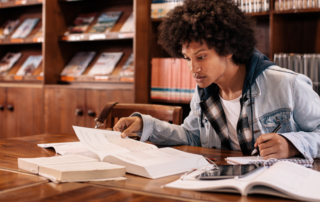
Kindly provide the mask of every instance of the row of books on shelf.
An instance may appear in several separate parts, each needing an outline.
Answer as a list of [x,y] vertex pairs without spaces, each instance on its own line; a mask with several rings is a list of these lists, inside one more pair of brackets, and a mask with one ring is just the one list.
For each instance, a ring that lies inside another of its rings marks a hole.
[[239,7],[240,10],[247,13],[264,12],[269,11],[269,0],[233,0],[235,4]]
[[[65,35],[76,33],[86,33],[84,32],[93,33],[106,33],[111,32],[112,29],[119,19],[123,13],[122,11],[113,11],[111,12],[106,12],[101,14],[96,21],[92,26],[91,25],[95,20],[97,16],[97,12],[91,13],[83,13],[79,14],[73,22],[73,26],[72,24],[65,33]],[[134,19],[133,12],[128,18],[121,28],[119,32],[134,32]],[[90,25],[91,27],[89,30]]]
[[274,54],[274,60],[277,65],[281,67],[286,68],[298,73],[304,74],[309,77],[312,81],[314,90],[320,95],[320,54],[306,54],[281,53],[277,54]]
[[[99,57],[88,73],[87,76],[97,76],[110,75],[124,54],[121,52],[105,52],[101,53]],[[96,53],[92,51],[93,52],[80,52],[76,53],[72,59],[62,71],[61,76],[71,77],[80,76],[85,70],[93,59]],[[30,55],[19,69],[15,74],[15,76],[31,76],[35,75],[35,71],[39,66],[42,60],[42,55]],[[12,53],[10,52],[5,55],[0,62],[0,75],[4,76],[8,75],[9,70],[14,66],[21,57],[23,53]],[[133,77],[134,73],[133,58],[133,54],[131,54],[122,68],[119,74],[120,77]],[[40,77],[43,74],[41,69]]]
[[[4,39],[8,37],[12,32],[11,39],[24,38],[25,38],[28,36],[39,21],[39,18],[26,18],[20,25],[20,21],[19,19],[15,20],[8,20],[4,23],[0,29],[0,39]],[[36,36],[42,36],[42,28],[40,28],[35,35]]]
[[316,8],[320,8],[320,0],[275,0],[274,6],[274,10],[276,11],[289,10],[301,9]]
[[[123,56],[123,52],[102,52],[87,74],[87,76],[101,76],[110,75]],[[74,77],[82,75],[92,61],[96,55],[96,52],[92,51],[87,52],[77,52],[66,66],[61,73],[62,79],[66,77]],[[134,77],[133,53],[131,53],[129,57],[126,61],[121,70],[119,74],[120,77]],[[97,77],[99,81],[100,77]]]
[[[34,75],[35,70],[37,69],[42,61],[42,55],[30,55],[24,62],[17,72],[14,74],[17,76],[30,76]],[[13,67],[16,62],[21,58],[22,54],[23,53],[13,53],[9,52],[4,56],[0,62],[0,75],[3,76],[7,75],[9,70]],[[40,77],[43,74],[41,69]]]
[[151,99],[162,100],[191,101],[196,85],[195,79],[193,79],[189,69],[187,65],[186,60],[178,58],[152,58],[151,85]]
[[179,5],[182,5],[184,0],[152,0],[151,9],[151,17],[152,19],[156,19],[160,18],[165,17],[168,12],[175,7]]

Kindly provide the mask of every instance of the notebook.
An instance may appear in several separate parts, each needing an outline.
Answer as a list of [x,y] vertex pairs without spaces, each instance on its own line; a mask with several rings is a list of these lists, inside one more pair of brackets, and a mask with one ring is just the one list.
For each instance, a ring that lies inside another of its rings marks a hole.
[[233,164],[263,164],[267,167],[269,167],[276,163],[276,162],[283,161],[287,161],[299,164],[300,165],[307,167],[313,167],[312,165],[314,161],[313,159],[296,158],[282,159],[274,159],[264,160],[263,157],[259,156],[246,156],[244,157],[228,157],[225,159],[228,163]]

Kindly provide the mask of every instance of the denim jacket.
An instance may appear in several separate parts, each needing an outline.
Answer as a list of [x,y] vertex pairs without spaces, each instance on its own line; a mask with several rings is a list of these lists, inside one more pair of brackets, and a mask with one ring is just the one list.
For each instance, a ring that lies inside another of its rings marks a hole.
[[[251,107],[249,104],[250,100],[244,102],[248,116],[250,128],[253,120],[254,142],[261,134],[270,133],[278,123],[275,117],[279,119],[283,127],[276,133],[280,134],[292,143],[300,152],[306,158],[320,158],[320,100],[318,94],[312,90],[312,81],[307,76],[276,66],[270,66],[261,73],[255,80],[251,87],[253,118],[251,115]],[[200,118],[201,110],[199,105],[200,101],[197,87],[190,104],[191,110],[188,116],[182,125],[176,125],[167,123],[154,118],[148,115],[143,115],[136,112],[130,116],[141,116],[143,121],[143,131],[139,134],[141,137],[141,141],[150,141],[159,145],[187,145],[221,149],[221,143],[219,138],[206,117]],[[204,127],[201,127],[200,120],[202,120]]]

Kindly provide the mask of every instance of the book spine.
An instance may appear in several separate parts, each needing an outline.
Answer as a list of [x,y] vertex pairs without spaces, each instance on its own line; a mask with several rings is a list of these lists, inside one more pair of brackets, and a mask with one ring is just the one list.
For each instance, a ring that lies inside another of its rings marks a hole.
[[187,70],[188,72],[186,60],[183,60],[182,63],[181,67],[182,69],[182,74],[181,83],[182,81],[181,88],[181,100],[187,100],[187,91],[186,87],[187,85],[187,75],[188,77]]

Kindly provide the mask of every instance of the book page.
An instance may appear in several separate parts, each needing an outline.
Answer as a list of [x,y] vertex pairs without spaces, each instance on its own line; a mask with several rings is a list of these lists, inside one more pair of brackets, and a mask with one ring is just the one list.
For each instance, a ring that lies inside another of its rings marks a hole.
[[121,138],[121,133],[119,132],[104,130],[88,128],[83,127],[73,126],[76,134],[84,146],[91,151],[99,155],[101,161],[106,156],[115,154],[128,153],[137,151],[141,151],[157,149],[157,147],[153,145],[141,142],[127,138]]
[[49,157],[31,158],[19,158],[20,162],[22,160],[27,162],[34,163],[39,165],[56,164],[76,163],[83,162],[95,162],[98,160],[94,159],[76,155],[68,155],[66,156],[59,156]]
[[252,181],[252,185],[263,185],[278,190],[283,193],[287,195],[291,198],[302,200],[320,200],[319,184],[320,180],[320,172],[315,171],[304,167],[300,165],[290,162],[286,162],[278,162],[272,166],[264,173]]

